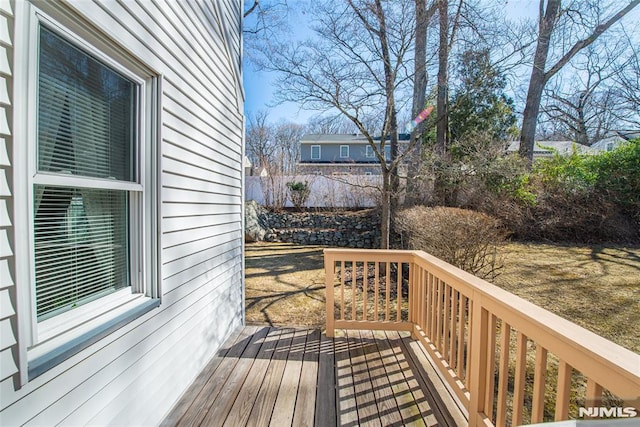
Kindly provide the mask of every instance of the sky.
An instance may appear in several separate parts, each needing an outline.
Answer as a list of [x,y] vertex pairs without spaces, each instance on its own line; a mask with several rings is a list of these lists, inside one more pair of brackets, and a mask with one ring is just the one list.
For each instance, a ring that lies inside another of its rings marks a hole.
[[[268,118],[270,122],[286,121],[301,124],[305,124],[310,117],[320,113],[316,111],[302,110],[294,103],[287,103],[280,105],[274,105],[274,90],[273,83],[276,77],[271,73],[256,70],[245,60],[243,72],[244,84],[246,97],[245,104],[245,115],[252,114],[260,110],[269,110]],[[529,17],[537,19],[538,9],[538,0],[489,0],[487,1],[504,3],[505,12],[513,21]],[[302,39],[307,31],[304,18],[296,13],[292,13],[289,24],[293,33]],[[640,16],[640,10],[635,10],[631,12],[636,16]],[[295,5],[298,0],[290,0],[288,4]]]

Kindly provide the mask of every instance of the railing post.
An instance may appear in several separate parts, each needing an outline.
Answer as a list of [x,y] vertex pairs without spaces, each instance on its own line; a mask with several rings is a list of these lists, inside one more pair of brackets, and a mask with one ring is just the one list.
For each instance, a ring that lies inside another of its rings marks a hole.
[[487,362],[489,319],[489,312],[482,305],[482,297],[480,293],[474,292],[472,296],[473,300],[473,310],[471,319],[471,338],[472,346],[470,350],[471,363],[470,372],[466,375],[470,375],[469,389],[470,393],[469,418],[469,426],[474,427],[485,424],[484,407],[487,396],[485,395],[487,382],[486,372]]
[[335,334],[334,329],[334,323],[335,315],[334,311],[335,307],[334,300],[334,290],[335,268],[335,261],[334,257],[325,251],[324,256],[325,281],[326,303],[326,337],[333,338]]

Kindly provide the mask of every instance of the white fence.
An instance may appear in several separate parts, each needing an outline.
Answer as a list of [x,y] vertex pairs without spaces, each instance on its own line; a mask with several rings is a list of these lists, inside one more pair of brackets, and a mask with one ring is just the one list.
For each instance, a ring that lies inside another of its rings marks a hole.
[[310,188],[310,195],[305,207],[330,208],[357,208],[372,207],[376,205],[379,198],[382,180],[380,176],[351,175],[339,176],[299,175],[295,176],[246,176],[245,187],[245,200],[254,200],[262,205],[271,206],[284,206],[289,207],[293,206],[289,196],[288,182],[307,182]]

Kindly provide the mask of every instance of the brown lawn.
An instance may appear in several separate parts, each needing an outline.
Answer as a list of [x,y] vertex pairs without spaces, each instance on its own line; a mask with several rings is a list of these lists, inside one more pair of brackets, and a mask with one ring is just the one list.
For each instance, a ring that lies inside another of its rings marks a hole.
[[[493,283],[640,354],[640,248],[593,246],[571,246],[511,243],[501,248],[504,258],[504,269]],[[248,323],[269,323],[275,325],[323,326],[325,317],[322,248],[278,243],[256,243],[246,245],[246,318]]]

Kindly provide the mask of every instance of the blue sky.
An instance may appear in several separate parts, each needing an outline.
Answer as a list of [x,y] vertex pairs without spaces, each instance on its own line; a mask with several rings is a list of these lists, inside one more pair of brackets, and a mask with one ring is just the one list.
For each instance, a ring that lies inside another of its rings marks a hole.
[[[245,62],[244,73],[244,83],[246,96],[245,105],[245,114],[254,113],[259,110],[269,110],[269,122],[285,121],[303,124],[311,117],[320,113],[315,111],[301,110],[296,104],[288,103],[281,105],[273,106],[273,85],[274,77],[272,73],[257,71]],[[536,19],[538,12],[538,0],[490,0],[488,1],[503,3],[507,15],[515,20],[531,17]],[[304,17],[294,12],[290,21],[292,33],[302,38],[307,31]],[[640,16],[640,10],[636,9],[629,15]],[[290,0],[289,4],[295,6],[297,0]],[[628,15],[625,20],[637,19]]]

